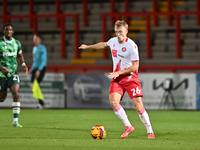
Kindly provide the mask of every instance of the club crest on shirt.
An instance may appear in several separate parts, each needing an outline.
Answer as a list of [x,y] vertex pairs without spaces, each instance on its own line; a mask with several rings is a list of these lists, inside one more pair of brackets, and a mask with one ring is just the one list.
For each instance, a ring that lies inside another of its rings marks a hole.
[[14,44],[14,48],[17,50],[18,47],[17,44]]
[[122,49],[122,52],[126,52],[126,48],[124,46]]

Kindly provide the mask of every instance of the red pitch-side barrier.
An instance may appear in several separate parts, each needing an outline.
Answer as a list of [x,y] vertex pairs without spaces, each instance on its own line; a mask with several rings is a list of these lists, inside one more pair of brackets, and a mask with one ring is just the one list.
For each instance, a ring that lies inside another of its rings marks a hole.
[[[66,65],[48,65],[46,68],[48,71],[56,73],[61,72],[66,72],[64,73],[71,72],[80,72],[84,73],[99,72],[99,73],[104,72],[102,73],[108,72],[112,72],[113,69],[111,65],[107,66],[98,65],[92,66],[85,65],[85,66]],[[139,67],[139,72],[167,72],[176,73],[183,72],[181,73],[188,72],[192,72],[196,73],[200,72],[200,66],[196,65],[191,66],[191,65],[184,66],[182,65],[170,65],[162,66],[154,65],[150,66],[144,65]],[[30,69],[30,66],[29,67]]]

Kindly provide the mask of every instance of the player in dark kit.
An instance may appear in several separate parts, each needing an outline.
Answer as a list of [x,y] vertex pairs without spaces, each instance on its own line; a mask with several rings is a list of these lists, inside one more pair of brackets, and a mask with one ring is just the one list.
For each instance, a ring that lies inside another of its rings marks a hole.
[[13,109],[13,114],[14,116],[12,125],[14,126],[12,127],[23,127],[18,123],[18,119],[20,112],[20,102],[19,97],[20,81],[19,76],[17,72],[18,65],[17,61],[17,57],[19,59],[22,66],[26,71],[27,74],[28,72],[28,67],[26,66],[24,58],[22,53],[21,44],[20,42],[12,37],[14,32],[14,28],[12,24],[5,24],[3,27],[3,32],[4,36],[0,39],[0,102],[4,102],[7,96],[7,88],[9,88],[11,92],[13,99],[12,105]]

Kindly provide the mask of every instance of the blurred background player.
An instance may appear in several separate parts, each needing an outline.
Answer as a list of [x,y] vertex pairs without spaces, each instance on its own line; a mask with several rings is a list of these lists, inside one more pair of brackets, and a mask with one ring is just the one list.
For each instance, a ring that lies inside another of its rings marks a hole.
[[[42,43],[41,45],[42,39],[40,35],[34,35],[33,38],[33,43],[34,45],[32,53],[33,55],[33,63],[31,67],[30,72],[32,74],[31,81],[31,88],[32,88],[34,80],[37,79],[38,83],[40,84],[42,81],[46,71],[47,59],[47,52],[46,48]],[[40,109],[44,108],[44,104],[45,105],[43,100],[39,99],[38,98],[38,103],[37,108]]]
[[111,50],[113,62],[113,72],[107,76],[112,79],[110,87],[109,96],[110,103],[115,113],[124,124],[125,126],[125,130],[121,137],[124,138],[128,136],[134,129],[133,125],[129,121],[125,111],[120,104],[120,100],[122,99],[126,90],[132,100],[134,106],[139,115],[140,118],[147,130],[148,138],[153,139],[155,138],[148,115],[145,109],[144,109],[142,100],[143,94],[140,83],[138,80],[139,57],[138,52],[138,48],[136,44],[132,40],[127,37],[128,31],[128,26],[126,22],[117,20],[114,27],[116,37],[112,38],[107,42],[102,42],[92,45],[87,45],[83,44],[78,48],[83,49],[102,49],[109,46]]
[[17,60],[17,58],[19,58],[21,65],[25,68],[27,74],[28,72],[28,67],[26,66],[24,58],[22,53],[21,44],[20,42],[12,37],[14,32],[14,28],[12,24],[5,24],[3,27],[3,32],[4,36],[0,39],[0,102],[4,102],[7,96],[7,88],[9,88],[11,92],[13,99],[12,105],[14,118],[12,123],[13,127],[21,127],[23,126],[18,123],[18,119],[20,112],[20,102],[19,97],[20,81],[19,76],[17,70],[18,65]]

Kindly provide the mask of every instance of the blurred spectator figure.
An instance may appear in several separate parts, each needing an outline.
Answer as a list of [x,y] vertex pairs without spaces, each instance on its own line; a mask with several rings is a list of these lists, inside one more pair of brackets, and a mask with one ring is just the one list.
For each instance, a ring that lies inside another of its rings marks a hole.
[[[40,35],[34,35],[33,38],[33,45],[34,45],[32,53],[33,55],[33,63],[31,67],[30,72],[32,74],[31,81],[31,88],[33,87],[33,83],[35,79],[36,79],[39,84],[42,82],[44,76],[46,71],[47,59],[47,52],[46,48],[42,43],[42,39]],[[39,109],[43,109],[45,104],[43,100],[39,98],[37,108]]]

